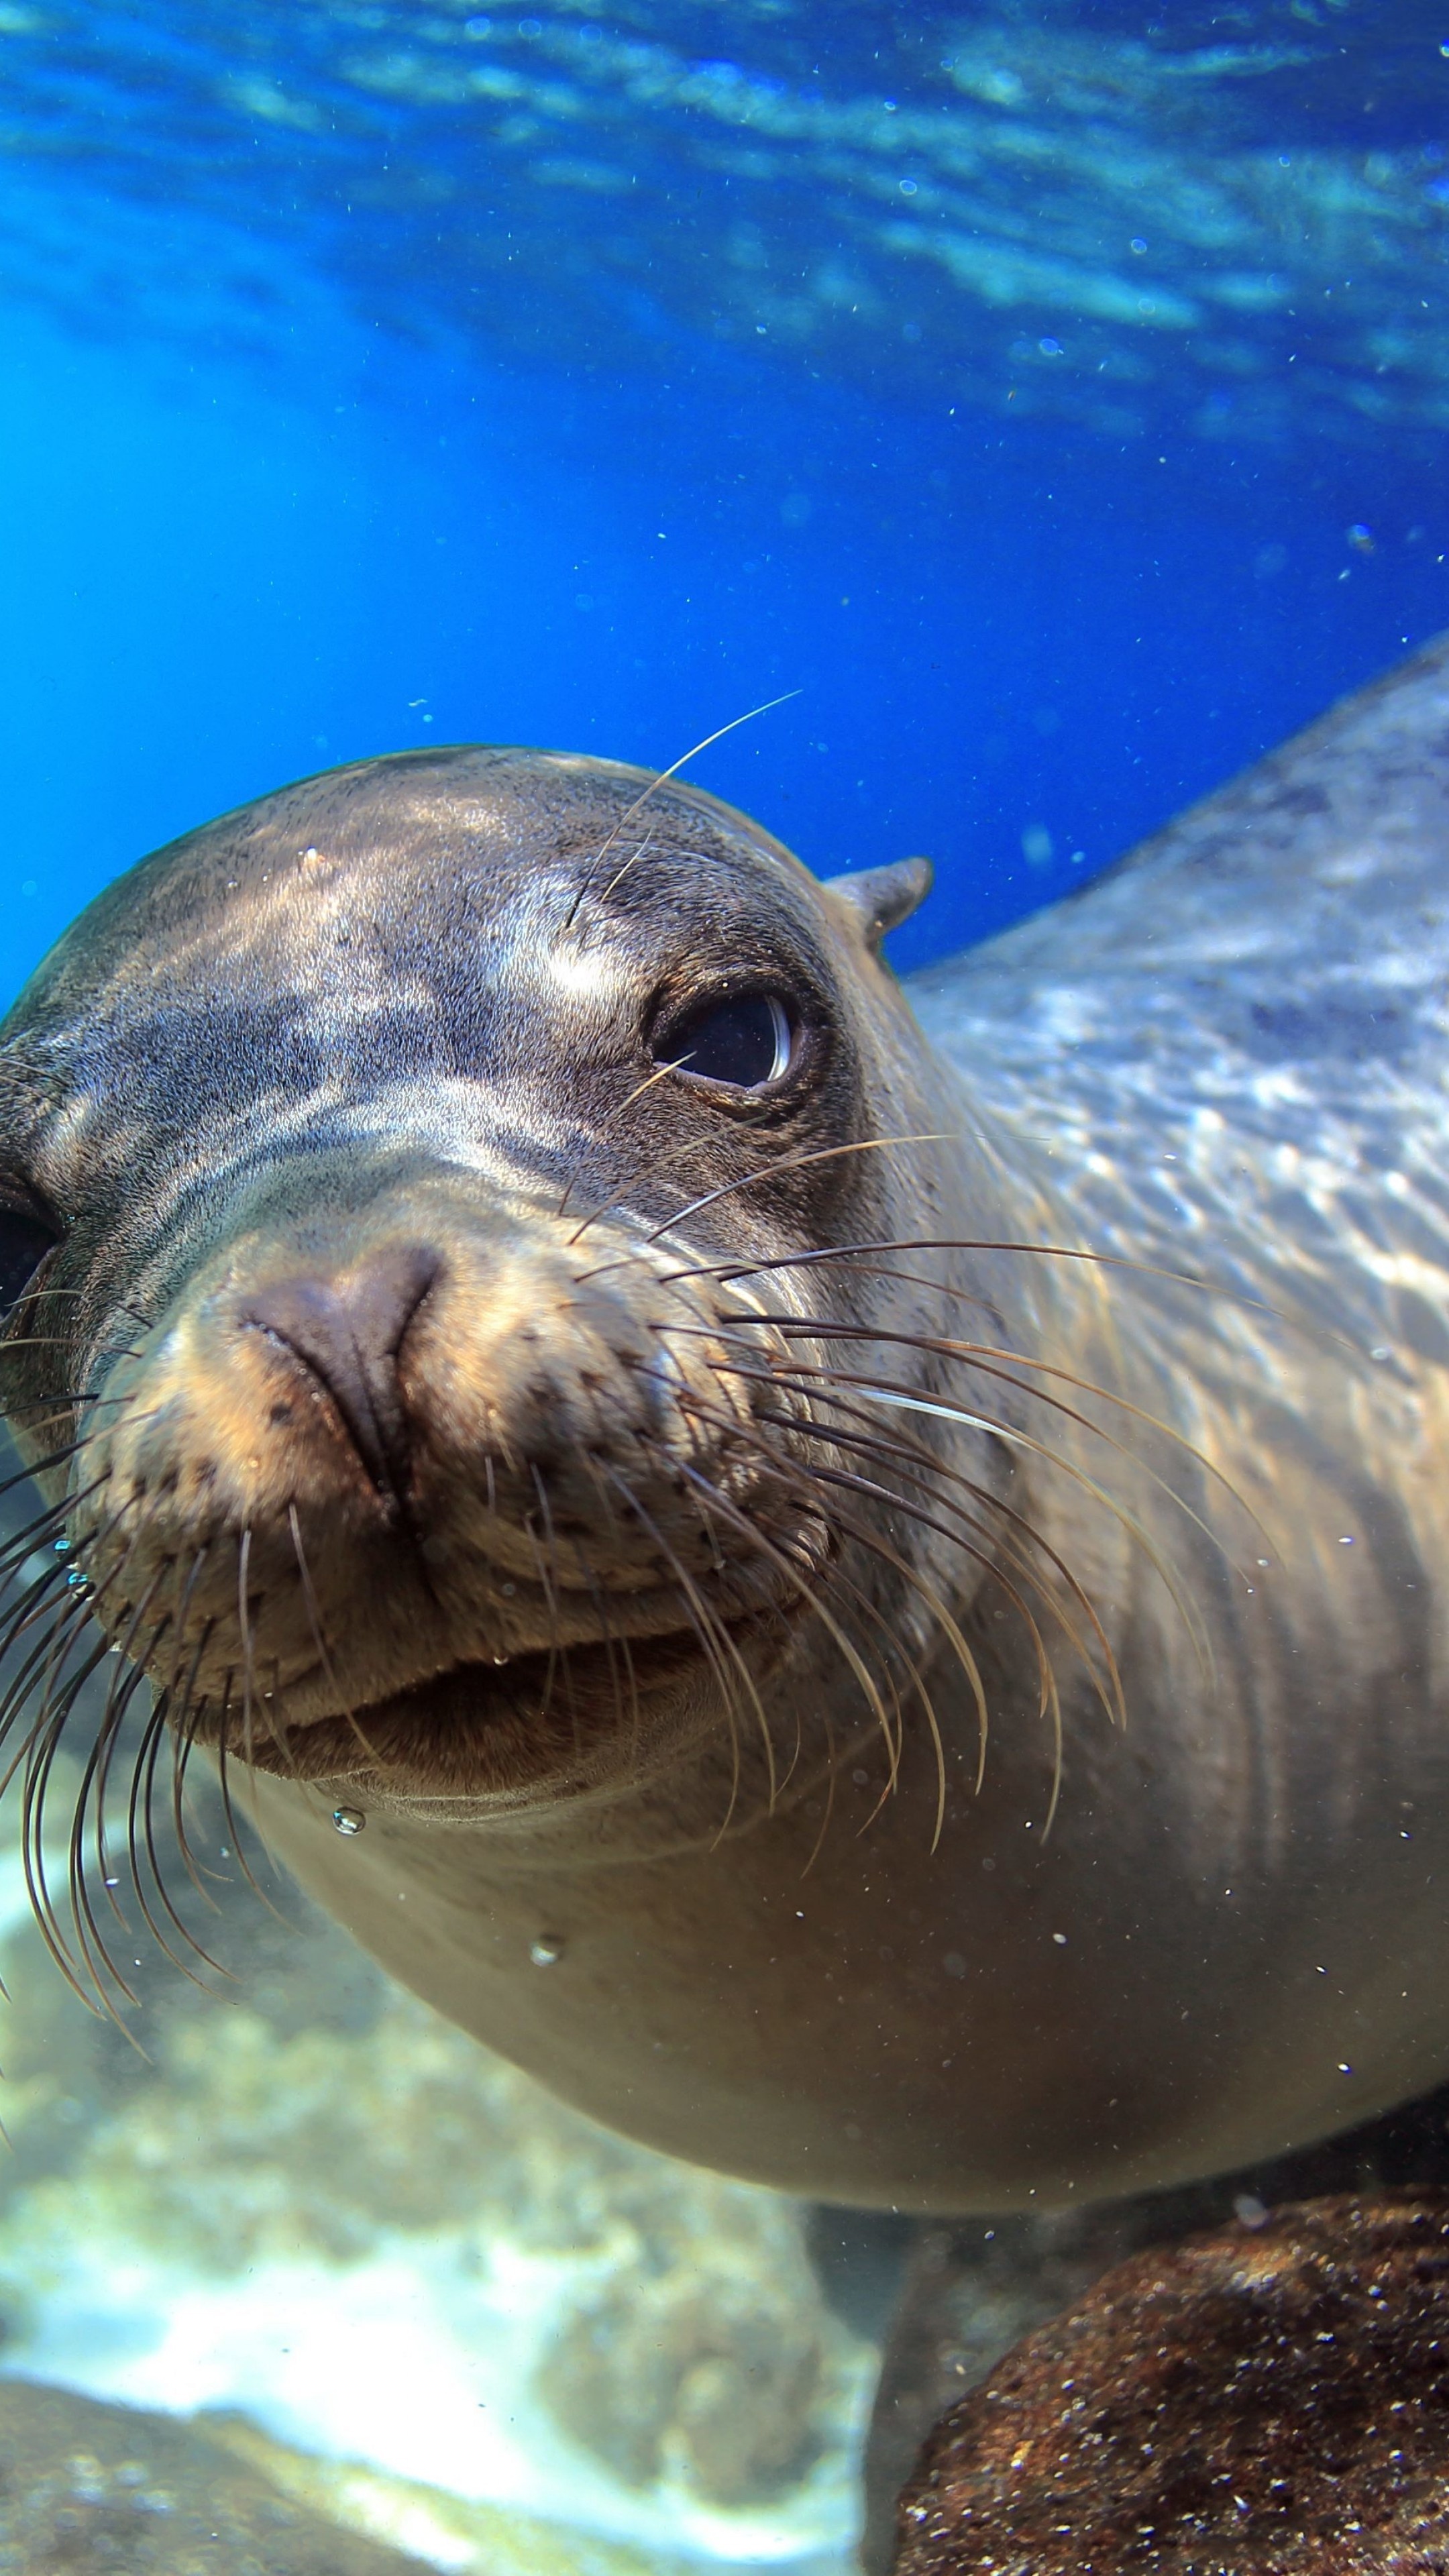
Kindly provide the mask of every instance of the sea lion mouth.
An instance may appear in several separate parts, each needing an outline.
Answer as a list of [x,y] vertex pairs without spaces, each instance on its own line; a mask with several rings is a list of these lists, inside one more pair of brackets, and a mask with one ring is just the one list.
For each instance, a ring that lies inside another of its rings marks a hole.
[[793,1621],[792,1605],[729,1620],[714,1618],[709,1646],[690,1628],[643,1639],[619,1639],[520,1653],[503,1662],[470,1659],[375,1701],[286,1727],[267,1702],[248,1715],[233,1708],[219,1741],[227,1756],[278,1776],[311,1781],[367,1777],[398,1792],[519,1790],[577,1768],[610,1741],[650,1735],[653,1708],[712,1683],[738,1697],[778,1657]]

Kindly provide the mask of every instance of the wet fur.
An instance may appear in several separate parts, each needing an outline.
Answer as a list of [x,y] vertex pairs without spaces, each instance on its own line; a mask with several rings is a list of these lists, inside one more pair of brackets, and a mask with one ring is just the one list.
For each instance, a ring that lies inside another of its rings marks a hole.
[[[1442,1024],[1432,971],[1410,1044],[1404,993],[1440,935],[1421,915],[1393,957],[1385,879],[1433,836],[1449,770],[1443,654],[1426,658],[1071,905],[917,986],[934,1053],[873,950],[879,924],[859,890],[819,887],[768,837],[703,796],[599,763],[469,751],[365,764],[272,797],[142,864],[70,932],[5,1024],[0,1093],[10,1188],[66,1229],[0,1345],[6,1404],[47,1506],[9,1550],[16,1566],[56,1536],[72,1550],[13,1603],[6,1701],[41,1920],[77,1980],[119,1993],[96,1828],[143,1668],[157,1695],[120,1801],[138,1889],[179,1956],[189,1913],[164,1882],[152,1821],[203,1746],[304,1882],[419,1992],[604,2119],[681,2153],[798,2189],[915,2207],[1035,2205],[1183,2177],[1315,2134],[1449,2073],[1449,2027],[1431,1970],[1444,1939],[1443,1462]],[[769,1097],[708,1101],[668,1069],[667,1027],[703,991],[784,980],[800,1009],[804,1069]],[[312,1294],[415,1264],[388,1370],[329,1390],[302,1358]],[[1340,1085],[1341,1051],[1290,1040],[1380,1025],[1347,973],[1357,899],[1372,919],[1396,1041]],[[64,1891],[44,1880],[46,1780],[79,1709],[92,1740]],[[1328,1119],[1350,1232],[1300,1178]]]

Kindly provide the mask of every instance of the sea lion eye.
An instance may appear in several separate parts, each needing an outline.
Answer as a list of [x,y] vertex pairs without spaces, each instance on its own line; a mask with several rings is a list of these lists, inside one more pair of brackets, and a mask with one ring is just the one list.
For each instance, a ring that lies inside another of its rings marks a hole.
[[34,1211],[0,1205],[0,1320],[6,1316],[24,1292],[47,1254],[60,1239],[60,1229]]
[[755,1089],[780,1078],[789,1068],[794,1048],[794,1029],[785,1004],[774,994],[756,992],[702,1006],[678,1021],[655,1051],[656,1057],[676,1064],[687,1076],[740,1089]]

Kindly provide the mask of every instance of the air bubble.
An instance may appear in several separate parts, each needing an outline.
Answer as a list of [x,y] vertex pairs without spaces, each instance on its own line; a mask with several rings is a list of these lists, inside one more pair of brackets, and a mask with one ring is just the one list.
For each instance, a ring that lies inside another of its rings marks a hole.
[[554,1935],[541,1935],[530,1944],[529,1957],[532,1964],[541,1967],[552,1966],[562,1957],[565,1945],[561,1937]]
[[346,1837],[357,1836],[364,1828],[366,1820],[362,1812],[350,1806],[340,1805],[333,1812],[332,1821],[336,1830]]

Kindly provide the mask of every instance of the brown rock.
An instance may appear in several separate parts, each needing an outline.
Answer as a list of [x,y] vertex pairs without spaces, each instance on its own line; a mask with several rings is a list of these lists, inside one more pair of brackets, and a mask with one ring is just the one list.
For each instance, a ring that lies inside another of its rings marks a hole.
[[1111,2271],[1068,2312],[1028,2336],[937,2428],[901,2501],[897,2576],[1232,2576],[1449,2576],[1449,2194],[1366,2199],[1348,2197],[1284,2206],[1267,2219],[1136,2256]]
[[270,2480],[230,2454],[193,2423],[83,2398],[65,2390],[0,2379],[0,2576],[428,2576],[422,2562],[338,2528],[282,2495]]

